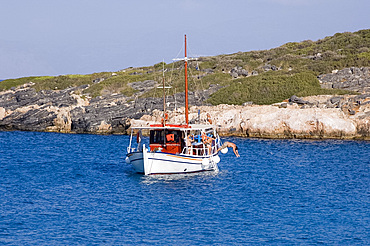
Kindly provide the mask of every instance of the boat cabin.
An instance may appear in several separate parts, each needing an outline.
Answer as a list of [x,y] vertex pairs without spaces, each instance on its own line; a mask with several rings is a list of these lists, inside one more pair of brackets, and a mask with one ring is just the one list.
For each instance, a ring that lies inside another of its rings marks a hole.
[[137,141],[138,145],[137,150],[141,151],[142,144],[141,137],[141,130],[149,130],[149,147],[148,151],[153,152],[161,152],[173,154],[181,154],[197,156],[201,156],[215,154],[220,147],[220,140],[214,128],[211,126],[204,125],[196,126],[168,125],[164,127],[163,125],[152,125],[149,127],[144,127],[132,128],[130,143],[128,148],[128,152],[136,151],[131,147],[132,137],[134,134],[133,130],[138,128],[137,137]]
[[160,151],[170,153],[177,154],[181,153],[184,146],[184,141],[181,140],[184,139],[184,134],[182,131],[173,129],[156,129],[154,130],[150,130],[150,151]]

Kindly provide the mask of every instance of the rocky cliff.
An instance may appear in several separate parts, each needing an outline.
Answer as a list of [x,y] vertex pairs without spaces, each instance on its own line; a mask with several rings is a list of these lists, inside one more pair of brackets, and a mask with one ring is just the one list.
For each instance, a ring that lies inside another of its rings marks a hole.
[[[313,139],[330,138],[353,139],[370,139],[370,93],[369,95],[347,96],[336,97],[330,96],[316,96],[301,98],[296,102],[284,102],[271,105],[247,105],[243,106],[227,105],[191,107],[189,118],[195,123],[203,123],[207,124],[207,114],[210,114],[212,123],[217,125],[219,133],[223,135],[270,138],[296,138]],[[151,115],[145,115],[139,120],[131,120],[132,126],[144,126],[155,122],[159,122],[162,116],[162,112],[156,111]],[[183,112],[183,108],[169,114],[169,118],[175,123],[179,123],[184,121]],[[198,109],[201,113],[198,116]]]
[[[28,83],[17,88],[0,92],[0,130],[50,131],[57,132],[88,133],[101,133],[105,134],[118,133],[125,134],[130,125],[130,119],[137,119],[146,114],[150,114],[154,110],[163,109],[163,98],[150,98],[128,97],[121,94],[113,94],[94,98],[90,98],[79,94],[86,86],[73,87],[63,90],[42,90],[38,92],[32,87],[33,83]],[[166,98],[166,106],[169,110],[173,110],[180,105],[184,105],[185,99],[183,93],[178,93],[173,96]],[[190,93],[190,104],[195,105],[200,105],[216,88],[212,88],[201,93]]]
[[[202,106],[202,102],[219,88],[214,87],[202,92],[190,93],[190,104],[198,106],[190,108],[190,118],[193,123],[205,123],[207,112],[218,127],[221,135],[228,135],[252,137],[279,138],[332,138],[355,139],[370,139],[370,92],[369,68],[350,68],[318,77],[323,87],[343,87],[363,93],[359,95],[335,96],[316,96],[301,98],[293,96],[288,100],[271,105],[251,105],[247,103],[242,106],[229,105],[207,106]],[[81,95],[80,91],[87,86],[72,87],[64,90],[46,90],[36,91],[32,86],[32,82],[0,93],[0,130],[52,131],[57,132],[75,133],[126,134],[130,126],[145,125],[161,121],[163,104],[163,98],[151,98],[127,97],[121,94],[113,94],[91,98]],[[184,95],[178,93],[168,98],[166,103],[171,122],[180,123],[184,121],[183,111]]]

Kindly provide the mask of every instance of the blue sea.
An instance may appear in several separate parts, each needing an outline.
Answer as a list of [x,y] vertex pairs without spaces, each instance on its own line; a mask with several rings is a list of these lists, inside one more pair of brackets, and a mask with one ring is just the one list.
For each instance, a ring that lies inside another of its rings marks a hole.
[[145,176],[136,174],[131,166],[125,163],[126,146],[129,140],[128,136],[77,135],[69,134],[25,132],[0,132],[0,245],[7,245],[206,245],[210,244],[223,245],[301,245],[370,245],[370,142],[333,140],[312,141],[304,140],[274,140],[231,138],[224,139],[238,144],[241,157],[236,159],[231,150],[221,157],[220,172],[188,175],[156,176]]

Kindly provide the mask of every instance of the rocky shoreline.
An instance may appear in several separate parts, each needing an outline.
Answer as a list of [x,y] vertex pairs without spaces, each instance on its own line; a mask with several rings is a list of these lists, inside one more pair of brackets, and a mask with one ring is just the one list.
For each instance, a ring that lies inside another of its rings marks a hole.
[[[306,103],[302,104],[290,102],[284,102],[271,105],[247,105],[243,106],[227,105],[191,107],[189,117],[195,123],[202,123],[207,124],[207,114],[209,114],[213,124],[218,125],[218,132],[223,136],[234,136],[264,138],[276,138],[285,139],[289,138],[306,139],[357,139],[370,140],[370,95],[362,96],[345,96],[341,97],[325,96],[317,96],[307,97],[300,99]],[[143,126],[160,121],[163,112],[157,111],[154,114],[142,116],[140,120],[131,120],[132,126]],[[169,117],[175,123],[183,122],[183,108],[175,112],[170,112]],[[338,103],[333,105],[332,101]],[[198,116],[198,109],[201,112]]]
[[[370,139],[370,92],[369,68],[351,68],[318,77],[323,88],[352,88],[362,94],[358,95],[334,96],[315,96],[300,98],[293,96],[288,100],[271,105],[254,105],[246,102],[243,106],[228,105],[208,106],[202,106],[202,101],[219,88],[215,86],[201,93],[197,92],[190,94],[190,104],[195,106],[190,108],[190,118],[193,123],[207,123],[207,112],[213,122],[218,126],[220,135],[227,136],[257,137],[262,138],[285,138],[318,139],[334,138],[345,139]],[[150,98],[126,97],[121,94],[115,94],[94,98],[90,98],[80,93],[84,86],[70,88],[63,90],[46,90],[37,92],[33,87],[32,82],[16,88],[0,92],[0,131],[13,131],[11,130],[104,134],[127,134],[131,126],[145,125],[149,122],[156,123],[161,122],[163,102],[161,98]],[[184,103],[184,96],[180,92],[166,102],[171,123],[180,123],[184,121],[183,108],[176,108]]]

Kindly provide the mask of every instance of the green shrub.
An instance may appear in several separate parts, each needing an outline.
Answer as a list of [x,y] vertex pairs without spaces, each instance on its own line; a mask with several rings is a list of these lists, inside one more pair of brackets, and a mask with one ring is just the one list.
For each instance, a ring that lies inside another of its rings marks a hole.
[[[189,90],[193,91],[208,89],[211,84],[217,84],[225,87],[213,94],[209,101],[213,104],[225,103],[238,104],[248,101],[253,101],[259,104],[267,104],[284,100],[294,94],[301,96],[320,94],[348,93],[344,91],[327,90],[321,89],[316,77],[320,74],[330,73],[332,70],[355,66],[360,67],[370,66],[370,29],[350,33],[338,33],[333,36],[327,37],[317,41],[306,40],[301,42],[292,42],[273,49],[246,52],[208,57],[201,57],[196,61],[189,61]],[[121,93],[127,96],[133,96],[136,92],[128,83],[149,80],[162,81],[163,64],[166,70],[165,74],[166,86],[172,87],[166,91],[167,96],[184,91],[184,66],[182,60],[168,64],[160,62],[152,66],[135,68],[131,67],[118,72],[113,76],[111,72],[104,72],[85,75],[73,75],[30,77],[0,81],[0,90],[5,90],[33,81],[35,90],[51,89],[63,89],[73,86],[89,84],[89,88],[79,93],[95,97],[105,93]],[[250,72],[255,69],[260,75],[233,79],[228,72],[236,66],[246,69]],[[154,88],[140,97],[162,97],[162,91]],[[278,71],[264,72],[263,65],[274,65],[281,69]],[[211,68],[215,72],[207,74],[201,69]],[[104,79],[98,83],[92,83],[97,79]],[[201,70],[194,70],[198,64]]]
[[230,86],[221,89],[212,95],[208,101],[214,105],[221,104],[235,104],[240,105],[245,102],[252,101],[256,104],[270,104],[282,101],[294,95],[303,96],[325,94],[349,93],[346,91],[337,91],[321,89],[319,82],[314,74],[310,72],[304,72],[292,75],[288,74],[279,73],[279,75],[275,75],[274,72],[269,72],[258,76],[250,77],[234,80]]
[[31,82],[37,78],[39,77],[22,77],[24,78],[12,79],[8,79],[0,82],[0,91],[7,90],[11,89],[12,87],[16,87],[24,84],[27,83]]
[[164,68],[167,64],[165,62],[161,62],[159,63],[158,63],[154,65],[154,69],[159,70],[159,69],[163,69],[163,66]]

